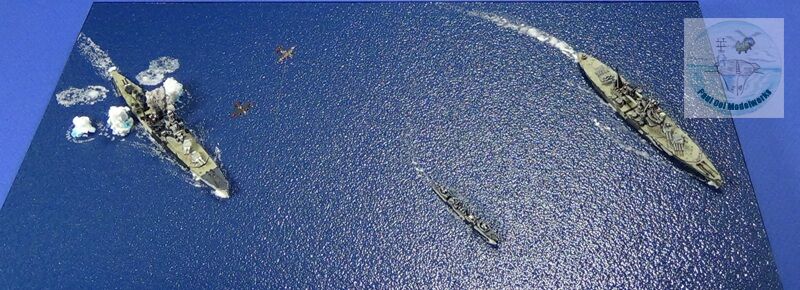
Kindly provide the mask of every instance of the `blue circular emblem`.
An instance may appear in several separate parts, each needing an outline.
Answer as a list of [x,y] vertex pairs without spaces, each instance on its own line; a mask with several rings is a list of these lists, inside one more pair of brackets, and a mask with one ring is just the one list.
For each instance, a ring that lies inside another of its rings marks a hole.
[[[697,97],[701,99],[705,105],[719,111],[729,112],[733,115],[739,115],[749,113],[757,110],[769,101],[771,95],[775,92],[781,81],[782,67],[782,60],[779,49],[774,43],[769,35],[761,28],[748,22],[737,20],[731,20],[714,24],[706,29],[705,33],[695,36],[695,42],[701,43],[710,41],[713,58],[702,58],[702,63],[695,63],[688,65],[686,73],[694,80],[690,84]],[[722,90],[709,89],[708,74],[714,74],[719,81],[714,83],[721,85]]]

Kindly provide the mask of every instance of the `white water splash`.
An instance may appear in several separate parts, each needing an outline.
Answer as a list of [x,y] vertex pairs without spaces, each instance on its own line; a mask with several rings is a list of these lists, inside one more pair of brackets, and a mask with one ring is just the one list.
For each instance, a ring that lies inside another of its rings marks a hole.
[[108,127],[106,127],[105,123],[101,121],[96,121],[95,124],[96,129],[97,127],[97,131],[96,135],[104,137],[108,139],[110,139],[114,138],[112,134],[108,131],[110,131]]
[[222,161],[222,154],[221,149],[217,146],[215,146],[214,151],[214,159],[219,163],[223,162]]
[[74,127],[75,126],[70,126],[70,127],[66,132],[65,137],[68,141],[73,143],[80,144],[90,142],[96,139],[95,137],[86,136],[82,136],[74,137],[72,134]]
[[107,79],[111,79],[108,71],[110,68],[115,66],[108,54],[92,41],[93,40],[81,32],[79,35],[77,44],[81,54],[88,60],[95,69],[99,75]]
[[86,104],[90,105],[105,99],[108,91],[105,87],[93,85],[85,88],[79,88],[71,87],[56,94],[56,99],[58,103],[66,107],[69,107],[73,105]]
[[91,121],[88,117],[84,116],[77,116],[73,119],[72,124],[68,130],[66,135],[66,139],[71,142],[78,144],[89,142],[96,138],[90,135],[98,130],[91,125]]
[[492,22],[500,27],[512,30],[524,35],[534,38],[543,43],[560,50],[560,52],[569,57],[576,63],[578,60],[577,53],[569,44],[537,28],[523,24],[514,23],[503,17],[488,13],[472,11],[467,13],[472,16],[478,17]]
[[164,56],[151,61],[150,61],[148,69],[141,72],[136,75],[136,78],[139,83],[143,85],[154,86],[159,85],[163,81],[166,74],[176,71],[180,66],[179,60],[171,57]]
[[108,126],[111,130],[113,135],[124,137],[129,133],[134,124],[134,120],[127,114],[130,112],[130,108],[126,106],[111,106],[108,111],[108,118],[107,122]]
[[83,137],[87,137],[91,134],[96,132],[96,128],[92,126],[91,119],[86,116],[75,116],[72,121],[73,125],[71,135],[76,138]]

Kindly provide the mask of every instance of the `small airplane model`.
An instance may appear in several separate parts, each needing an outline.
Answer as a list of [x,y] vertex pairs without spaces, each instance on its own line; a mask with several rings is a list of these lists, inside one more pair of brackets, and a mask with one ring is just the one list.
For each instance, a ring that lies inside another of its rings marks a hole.
[[231,118],[235,118],[240,117],[246,115],[248,111],[253,107],[252,102],[247,102],[243,104],[241,102],[237,101],[234,104],[234,111],[231,115]]
[[294,56],[294,54],[295,46],[292,46],[292,47],[288,49],[284,49],[283,47],[279,45],[276,49],[276,52],[279,56],[277,63],[281,64],[283,63]]

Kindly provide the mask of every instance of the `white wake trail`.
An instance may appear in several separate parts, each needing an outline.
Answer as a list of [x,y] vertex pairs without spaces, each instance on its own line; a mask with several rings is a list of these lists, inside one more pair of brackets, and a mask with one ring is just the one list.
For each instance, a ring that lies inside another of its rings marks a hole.
[[627,152],[631,152],[638,156],[650,161],[656,161],[654,157],[645,150],[638,149],[633,146],[627,144],[619,137],[617,135],[610,126],[600,123],[597,119],[593,119],[594,126],[599,129],[614,143],[620,148]]
[[110,80],[111,78],[108,72],[110,68],[115,66],[108,54],[103,50],[90,38],[81,32],[79,35],[77,44],[81,54],[87,59],[96,70],[99,75]]
[[514,23],[503,17],[488,13],[472,11],[467,14],[478,17],[492,22],[500,27],[513,30],[523,35],[535,38],[539,41],[559,50],[565,55],[571,58],[574,62],[578,62],[577,52],[567,43],[535,27],[534,27],[519,23]]

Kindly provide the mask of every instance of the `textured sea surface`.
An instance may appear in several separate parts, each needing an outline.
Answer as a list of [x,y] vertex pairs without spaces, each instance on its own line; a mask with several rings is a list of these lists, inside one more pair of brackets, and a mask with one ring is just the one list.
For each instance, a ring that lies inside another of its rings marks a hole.
[[[0,282],[26,288],[384,288],[627,288],[764,289],[781,287],[732,121],[682,118],[682,18],[701,17],[697,3],[519,3],[485,4],[374,3],[364,4],[145,4],[95,3],[82,30],[131,79],[163,55],[180,60],[180,68],[168,75],[183,83],[188,93],[179,112],[210,151],[219,148],[222,167],[232,183],[232,199],[217,201],[206,187],[199,188],[139,132],[124,138],[103,136],[78,144],[64,138],[74,115],[85,115],[104,123],[109,106],[124,104],[114,93],[91,105],[60,106],[54,94],[71,87],[111,86],[76,44],[0,216]],[[536,28],[607,62],[659,101],[710,155],[727,182],[718,192],[679,168],[630,129],[592,92],[573,61],[554,48],[468,12],[487,13]],[[458,192],[502,236],[500,247],[492,248],[451,215],[414,170],[415,161],[435,179]],[[278,66],[274,49],[279,44],[297,46],[296,57]],[[234,101],[253,101],[256,107],[245,117],[230,119]]]

